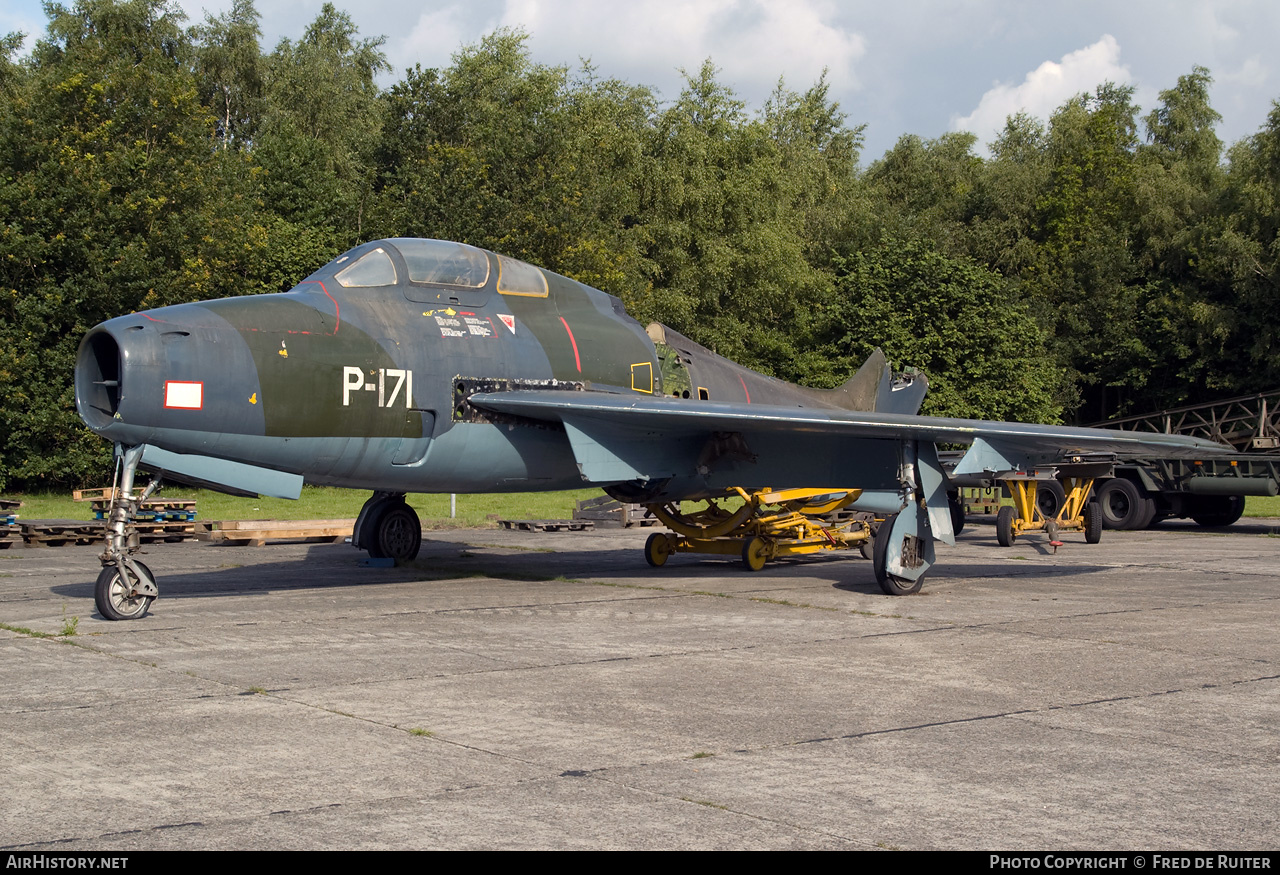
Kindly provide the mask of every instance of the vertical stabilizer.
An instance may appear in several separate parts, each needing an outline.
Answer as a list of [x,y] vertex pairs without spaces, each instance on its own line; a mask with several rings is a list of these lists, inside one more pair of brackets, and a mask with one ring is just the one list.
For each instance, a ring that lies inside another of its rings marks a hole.
[[809,390],[827,404],[853,411],[898,413],[911,415],[917,412],[927,391],[927,380],[922,373],[916,372],[895,376],[882,350],[877,348],[850,379],[839,387],[829,390]]

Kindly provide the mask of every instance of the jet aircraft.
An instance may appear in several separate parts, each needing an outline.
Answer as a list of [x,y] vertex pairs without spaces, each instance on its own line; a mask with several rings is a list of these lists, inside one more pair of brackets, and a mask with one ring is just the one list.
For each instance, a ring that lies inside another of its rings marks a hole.
[[407,559],[418,554],[421,527],[405,493],[542,491],[596,485],[625,500],[657,503],[723,495],[732,487],[860,488],[857,507],[890,517],[878,533],[873,572],[887,593],[914,593],[934,559],[933,540],[954,541],[937,443],[970,444],[955,474],[993,474],[1044,466],[1102,468],[1115,454],[1194,458],[1222,450],[1217,444],[1178,436],[917,416],[928,383],[919,375],[896,379],[878,351],[845,385],[828,391],[801,387],[751,371],[660,325],[640,326],[614,296],[521,261],[461,243],[401,238],[372,241],[349,250],[284,293],[189,303],[114,318],[91,329],[79,347],[75,378],[77,410],[90,429],[116,444],[120,496],[111,515],[96,595],[100,613],[113,620],[144,616],[159,589],[127,535],[132,512],[159,482],[135,492],[137,469],[227,491],[297,498],[304,482],[372,490],[353,532],[353,543],[377,556]]

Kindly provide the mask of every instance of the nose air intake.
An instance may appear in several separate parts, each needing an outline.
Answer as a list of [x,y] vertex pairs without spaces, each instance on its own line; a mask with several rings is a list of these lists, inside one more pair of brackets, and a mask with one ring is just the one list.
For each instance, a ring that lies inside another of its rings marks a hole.
[[111,424],[118,410],[121,393],[121,379],[122,367],[120,349],[114,337],[106,331],[99,330],[88,335],[82,343],[78,352],[75,373],[75,395],[78,411],[88,425],[96,430]]

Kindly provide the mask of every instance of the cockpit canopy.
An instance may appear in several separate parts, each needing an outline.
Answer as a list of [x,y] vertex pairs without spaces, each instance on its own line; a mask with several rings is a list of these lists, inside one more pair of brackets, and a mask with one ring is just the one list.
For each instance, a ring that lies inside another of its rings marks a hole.
[[442,286],[461,289],[481,289],[489,284],[494,260],[497,268],[496,290],[503,294],[544,297],[548,294],[547,279],[541,270],[522,261],[491,253],[470,245],[448,241],[412,238],[395,238],[364,245],[341,256],[321,271],[331,272],[338,284],[345,288],[359,289],[403,285]]

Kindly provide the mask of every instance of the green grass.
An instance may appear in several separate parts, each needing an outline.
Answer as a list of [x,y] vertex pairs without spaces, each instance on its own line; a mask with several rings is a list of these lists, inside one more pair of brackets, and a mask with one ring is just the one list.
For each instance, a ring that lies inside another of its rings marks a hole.
[[[449,519],[449,495],[410,494],[408,499],[428,528],[494,526],[491,515],[504,519],[569,519],[577,501],[601,496],[598,489],[581,489],[563,492],[457,495],[457,518]],[[234,497],[211,491],[173,486],[161,490],[160,497],[197,499],[198,520],[273,519],[286,520],[355,518],[369,493],[365,491],[323,487],[305,487],[299,500]],[[7,494],[0,497],[21,500],[24,505],[16,511],[22,520],[51,519],[91,520],[93,516],[89,502],[74,502],[69,494],[32,493],[23,495]],[[1244,516],[1280,518],[1280,497],[1248,497]],[[733,499],[721,503],[728,511],[734,510],[741,500]],[[686,510],[696,509],[691,502]]]
[[1280,496],[1272,497],[1251,497],[1246,498],[1245,517],[1260,517],[1273,518],[1280,517]]
[[[197,520],[278,519],[283,520],[355,518],[370,492],[329,487],[304,487],[300,500],[234,497],[211,491],[174,486],[161,490],[160,497],[197,499]],[[410,494],[407,500],[423,520],[425,527],[481,527],[496,525],[489,517],[493,515],[503,519],[570,519],[577,501],[601,496],[599,489],[582,489],[563,492],[457,495],[457,518],[449,519],[449,495]],[[23,501],[23,506],[16,511],[20,520],[51,519],[91,520],[94,516],[89,502],[74,502],[70,496],[53,493],[2,496]]]

